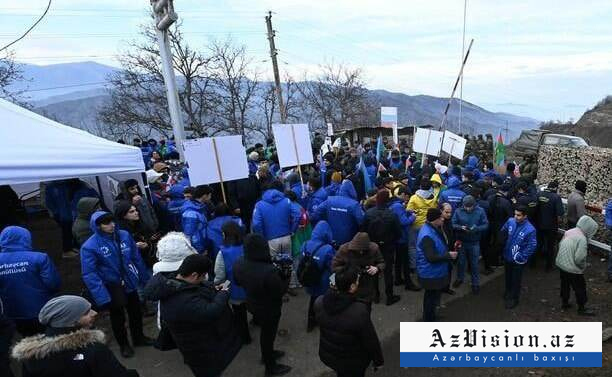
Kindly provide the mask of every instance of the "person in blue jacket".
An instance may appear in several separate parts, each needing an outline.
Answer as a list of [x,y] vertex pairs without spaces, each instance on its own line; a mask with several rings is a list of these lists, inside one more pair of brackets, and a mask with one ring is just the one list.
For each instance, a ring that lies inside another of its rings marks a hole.
[[214,271],[215,275],[213,283],[217,286],[228,280],[230,281],[230,297],[229,301],[235,316],[237,330],[242,340],[243,344],[248,344],[252,341],[249,330],[248,323],[246,301],[246,291],[236,283],[234,276],[234,264],[240,259],[244,257],[243,241],[244,235],[244,228],[234,221],[228,221],[223,224],[222,229],[223,241],[215,260]]
[[521,284],[523,268],[535,251],[537,247],[537,243],[536,230],[528,219],[527,210],[525,206],[520,205],[515,208],[514,218],[509,218],[500,231],[502,235],[506,235],[506,240],[503,251],[505,263],[505,292],[504,296],[506,309],[513,309],[518,305],[521,288]]
[[397,169],[403,171],[405,167],[405,165],[402,160],[400,156],[399,150],[395,149],[391,152],[391,157],[387,160],[387,166],[389,170],[393,170]]
[[328,198],[328,194],[325,188],[321,187],[321,179],[317,176],[313,176],[309,179],[308,183],[310,194],[307,203],[307,211],[311,217],[316,210],[318,206]]
[[608,232],[609,245],[611,249],[608,257],[607,274],[608,282],[612,283],[612,198],[610,198],[605,208],[605,224],[607,228]]
[[359,226],[363,223],[365,215],[363,210],[357,200],[357,195],[354,187],[351,181],[345,180],[342,184],[337,195],[328,197],[328,199],[321,203],[315,212],[312,221],[315,223],[320,220],[326,220],[332,229],[333,241],[339,246],[350,241],[359,230]]
[[297,198],[297,202],[298,202],[302,208],[307,208],[307,204],[306,199],[303,194],[303,186],[301,182],[298,173],[292,172],[287,176],[286,180],[288,184],[287,188],[294,192]]
[[436,318],[436,308],[439,304],[442,290],[447,286],[449,270],[448,266],[449,262],[457,257],[457,251],[449,251],[446,235],[443,230],[444,218],[440,209],[436,208],[429,208],[426,215],[427,222],[420,228],[416,242],[416,258],[417,272],[420,284],[425,290],[423,305],[423,322],[433,322]]
[[466,170],[470,171],[473,173],[474,181],[478,181],[482,178],[482,174],[478,168],[479,160],[475,155],[469,155],[467,163]]
[[283,192],[283,186],[280,181],[275,180],[263,187],[264,192],[261,200],[257,202],[253,213],[252,226],[252,232],[260,234],[268,241],[272,258],[279,254],[285,254],[290,256],[292,251],[291,235],[298,229],[301,213],[297,208],[292,206],[290,201]]
[[329,279],[331,275],[331,264],[335,254],[335,249],[331,246],[332,238],[332,231],[330,225],[325,221],[319,221],[313,230],[311,238],[303,244],[301,252],[303,256],[309,255],[316,263],[319,269],[322,273],[318,284],[310,287],[305,287],[306,291],[310,296],[308,311],[307,332],[311,332],[316,325],[314,309],[314,303],[317,297],[325,294],[329,287]]
[[397,241],[395,260],[395,286],[404,285],[406,290],[417,291],[421,289],[412,281],[410,269],[410,265],[408,255],[408,241],[410,228],[414,222],[416,217],[412,211],[405,210],[409,197],[409,193],[407,187],[401,186],[396,191],[396,196],[392,197],[388,206],[399,220],[402,230],[401,238]]
[[182,231],[190,240],[192,245],[199,253],[203,253],[209,249],[210,245],[207,231],[208,225],[208,218],[206,214],[207,211],[205,203],[209,202],[212,195],[212,191],[210,187],[206,185],[202,185],[196,187],[193,191],[192,198],[186,201],[181,208],[182,215],[181,218]]
[[460,207],[463,199],[466,195],[466,193],[460,189],[461,185],[461,180],[452,174],[447,181],[447,188],[440,193],[439,200],[440,203],[448,203],[452,206],[453,212]]
[[44,327],[38,322],[38,313],[47,301],[59,290],[61,282],[60,277],[50,257],[45,253],[32,250],[32,243],[31,234],[27,229],[17,226],[8,226],[0,234],[0,298],[4,304],[6,316],[14,321],[18,332],[25,337],[44,332]]
[[471,271],[471,284],[473,294],[478,295],[480,290],[479,257],[480,259],[480,242],[483,234],[488,228],[488,220],[485,212],[481,207],[477,205],[475,198],[470,195],[463,197],[463,207],[456,210],[452,217],[452,226],[458,239],[462,241],[462,251],[459,255],[457,279],[453,284],[454,289],[458,287],[463,283],[467,264],[465,259],[469,260]]
[[223,244],[223,233],[222,228],[226,222],[235,222],[241,229],[245,229],[240,217],[231,215],[229,206],[222,202],[215,207],[215,218],[208,222],[208,237],[210,241],[210,249],[209,256],[213,262],[216,258],[217,254]]
[[97,211],[91,217],[90,224],[94,234],[81,246],[81,268],[82,278],[96,306],[102,309],[109,309],[112,329],[115,338],[120,346],[122,356],[131,357],[135,354],[128,340],[125,325],[125,310],[127,310],[132,341],[134,346],[148,346],[153,344],[153,340],[143,334],[142,314],[141,307],[137,290],[139,286],[144,286],[150,277],[150,273],[143,261],[134,240],[128,232],[117,228],[113,217],[109,212]]

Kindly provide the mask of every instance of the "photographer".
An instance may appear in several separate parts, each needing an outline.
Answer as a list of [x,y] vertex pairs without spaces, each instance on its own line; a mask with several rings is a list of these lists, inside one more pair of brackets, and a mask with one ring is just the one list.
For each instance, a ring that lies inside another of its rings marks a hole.
[[196,254],[185,257],[175,276],[168,278],[162,274],[156,274],[146,286],[145,293],[148,299],[160,301],[161,317],[169,330],[177,346],[184,358],[184,362],[189,366],[196,377],[219,376],[234,358],[240,349],[242,344],[235,327],[232,313],[228,304],[229,296],[229,281],[225,284],[216,287],[206,279],[211,267],[211,261],[207,256]]
[[234,265],[234,278],[237,284],[244,288],[246,292],[247,310],[252,313],[261,326],[260,343],[262,359],[266,369],[266,375],[277,376],[286,374],[292,370],[290,366],[280,364],[275,361],[283,356],[284,352],[273,349],[275,339],[281,315],[282,299],[287,289],[289,276],[272,263],[268,243],[261,235],[254,233],[247,236],[244,241],[244,257],[238,260]]
[[355,298],[367,304],[369,310],[371,310],[371,304],[375,299],[377,289],[378,275],[385,267],[384,259],[377,244],[370,241],[368,234],[364,232],[358,232],[350,242],[344,244],[340,247],[333,260],[332,265],[333,273],[350,265],[355,267],[362,273],[359,286],[355,294]]

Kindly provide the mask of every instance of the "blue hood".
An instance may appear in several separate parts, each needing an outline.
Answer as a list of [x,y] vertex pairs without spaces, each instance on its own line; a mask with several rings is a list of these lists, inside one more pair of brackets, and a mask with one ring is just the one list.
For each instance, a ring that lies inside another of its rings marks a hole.
[[279,191],[275,189],[270,189],[265,191],[262,197],[262,200],[269,203],[273,204],[278,202],[284,199],[286,199],[285,195]]
[[181,207],[181,213],[186,212],[184,211],[192,209],[195,211],[200,213],[204,213],[204,205],[200,203],[193,200],[185,200],[185,201]]
[[467,168],[468,167],[473,169],[477,168],[478,164],[479,161],[477,157],[473,155],[470,155],[468,158]]
[[0,251],[25,250],[31,250],[32,248],[31,244],[32,244],[31,234],[29,230],[18,226],[9,226],[4,229],[0,234]]
[[322,220],[317,223],[312,232],[311,240],[314,241],[326,244],[330,244],[333,239],[332,230],[330,226],[326,221]]
[[[96,220],[102,216],[109,213],[110,212],[102,211],[97,211],[92,214],[90,221],[90,228],[95,234],[99,235],[103,235],[99,229],[96,225]],[[117,226],[116,229],[118,229]]]
[[461,182],[458,178],[454,176],[450,176],[447,182],[447,187],[450,188],[459,188],[461,184]]
[[355,200],[357,200],[357,194],[353,184],[350,180],[344,180],[342,183],[338,193],[339,196],[343,196],[351,198]]

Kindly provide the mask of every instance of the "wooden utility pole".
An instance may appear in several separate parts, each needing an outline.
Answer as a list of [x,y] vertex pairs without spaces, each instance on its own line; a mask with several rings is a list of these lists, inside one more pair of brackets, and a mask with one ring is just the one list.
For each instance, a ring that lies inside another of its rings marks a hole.
[[272,12],[268,11],[268,16],[265,17],[267,26],[267,34],[269,42],[270,48],[270,54],[272,62],[275,82],[275,86],[276,92],[278,98],[280,115],[282,123],[285,124],[286,122],[286,113],[282,93],[280,77],[278,66],[277,57],[278,52],[275,47],[274,36],[275,38],[275,32],[272,27]]

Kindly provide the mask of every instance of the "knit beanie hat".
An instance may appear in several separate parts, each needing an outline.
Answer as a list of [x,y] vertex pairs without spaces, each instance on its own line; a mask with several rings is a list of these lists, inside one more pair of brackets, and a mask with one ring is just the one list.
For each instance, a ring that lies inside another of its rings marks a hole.
[[178,270],[179,267],[184,259],[189,255],[196,254],[197,252],[192,246],[188,238],[182,232],[170,232],[158,241],[157,248],[157,257],[159,260],[153,267],[153,272],[172,272]]
[[259,153],[255,151],[252,151],[249,155],[249,159],[253,161],[258,161],[259,159]]
[[426,218],[429,223],[438,219],[442,216],[442,213],[440,209],[436,208],[429,208],[427,211]]
[[41,324],[53,328],[68,328],[76,326],[80,318],[88,312],[91,308],[91,304],[85,299],[79,296],[69,295],[63,295],[49,300],[42,308],[39,313],[38,319]]

